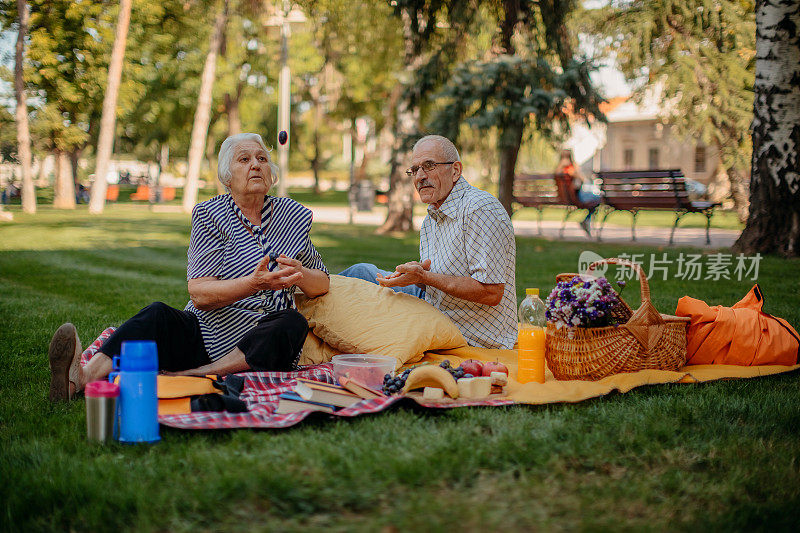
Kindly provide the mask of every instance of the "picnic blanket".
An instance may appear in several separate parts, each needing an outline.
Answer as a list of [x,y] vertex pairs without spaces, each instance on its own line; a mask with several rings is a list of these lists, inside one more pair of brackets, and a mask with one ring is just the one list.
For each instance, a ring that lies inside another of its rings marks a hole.
[[[518,404],[574,403],[616,392],[625,393],[640,386],[673,383],[695,383],[726,379],[754,378],[798,370],[800,365],[787,366],[775,365],[751,366],[719,365],[690,365],[674,371],[645,370],[633,373],[618,374],[596,381],[559,381],[547,370],[545,384],[533,383],[521,384],[515,380],[517,369],[517,350],[500,350],[466,347],[453,350],[427,353],[423,360],[435,364],[448,358],[454,366],[469,358],[487,361],[500,361],[509,368],[510,378],[506,396],[479,400],[461,400],[453,402],[427,401],[419,397],[394,396],[362,401],[331,414],[307,411],[275,415],[279,395],[294,388],[298,377],[334,383],[331,363],[306,367],[296,372],[253,372],[239,374],[246,379],[240,397],[247,404],[249,411],[243,413],[211,412],[159,415],[159,422],[167,426],[184,429],[283,428],[297,424],[309,416],[326,417],[352,417],[382,411],[394,405],[412,403],[427,408],[448,408],[472,406],[504,406]],[[98,350],[104,339],[115,329],[109,327],[82,355],[83,364]]]

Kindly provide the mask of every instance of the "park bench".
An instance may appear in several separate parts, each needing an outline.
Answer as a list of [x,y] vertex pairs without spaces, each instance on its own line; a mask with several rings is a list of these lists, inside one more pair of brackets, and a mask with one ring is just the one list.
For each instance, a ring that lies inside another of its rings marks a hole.
[[544,207],[553,206],[566,208],[559,235],[563,236],[566,223],[570,215],[578,210],[585,209],[589,207],[578,199],[576,192],[572,185],[572,178],[564,174],[517,174],[514,179],[513,200],[524,207],[532,207],[538,210],[538,230],[540,235],[542,234],[541,225]]
[[635,226],[639,210],[674,210],[676,217],[670,234],[669,245],[673,243],[674,233],[680,219],[687,213],[699,213],[706,216],[706,244],[710,244],[710,225],[714,210],[720,204],[707,201],[694,201],[690,199],[686,184],[686,179],[680,169],[661,170],[601,171],[595,174],[600,178],[604,204],[608,207],[602,220],[598,233],[598,239],[605,221],[611,213],[617,210],[629,211],[632,215],[632,240],[636,241]]

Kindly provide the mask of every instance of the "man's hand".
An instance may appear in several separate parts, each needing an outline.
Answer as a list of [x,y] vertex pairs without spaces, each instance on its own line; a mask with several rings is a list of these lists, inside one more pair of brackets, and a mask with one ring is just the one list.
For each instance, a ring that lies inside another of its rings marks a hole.
[[380,286],[386,287],[407,286],[415,284],[422,289],[429,287],[436,288],[452,296],[465,300],[485,305],[496,306],[501,302],[505,287],[503,283],[495,284],[488,284],[480,282],[469,276],[454,276],[445,274],[430,272],[431,261],[427,259],[421,262],[413,261],[397,266],[394,273],[384,276],[378,273],[377,280]]
[[259,263],[253,272],[249,277],[249,282],[254,292],[265,290],[271,290],[276,291],[288,288],[300,282],[303,278],[302,265],[298,260],[289,258],[282,254],[275,260],[282,267],[274,271],[270,272],[268,267],[271,260],[269,256],[265,256]]
[[413,261],[398,265],[393,273],[385,277],[379,273],[377,277],[378,284],[384,287],[406,286],[413,285],[423,286],[426,285],[426,275],[431,269],[431,259],[426,259],[421,262]]

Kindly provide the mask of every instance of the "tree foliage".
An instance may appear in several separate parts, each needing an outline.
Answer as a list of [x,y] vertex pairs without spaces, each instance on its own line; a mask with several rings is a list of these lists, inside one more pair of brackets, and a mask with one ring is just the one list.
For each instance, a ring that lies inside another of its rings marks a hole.
[[593,67],[589,59],[575,56],[573,43],[567,29],[567,18],[574,7],[573,2],[504,0],[484,2],[497,29],[491,48],[483,57],[464,61],[455,66],[450,77],[435,98],[440,99],[438,111],[431,122],[431,129],[456,139],[463,124],[485,131],[495,130],[500,161],[500,184],[499,199],[511,214],[511,195],[517,158],[526,129],[553,139],[568,131],[570,117],[591,116],[602,119],[599,104],[602,99],[590,82],[589,73]]
[[45,102],[36,118],[35,129],[46,131],[52,149],[67,152],[74,152],[83,149],[89,142],[99,119],[108,66],[107,53],[113,40],[114,18],[112,11],[99,3],[76,3],[65,0],[31,0],[29,63],[24,75],[34,89],[34,95]]
[[503,126],[516,121],[527,120],[530,126],[545,135],[554,136],[564,132],[568,124],[568,103],[570,96],[566,89],[589,67],[586,62],[573,61],[562,71],[556,71],[550,63],[539,57],[524,57],[508,55],[502,55],[486,60],[473,60],[462,63],[454,71],[448,83],[437,95],[447,101],[432,123],[430,128],[452,138],[458,137],[462,119],[468,126],[484,130]]
[[619,66],[629,79],[642,79],[661,88],[664,101],[664,118],[674,125],[678,134],[717,148],[723,166],[733,183],[734,200],[740,204],[746,201],[746,192],[737,190],[749,167],[752,150],[749,129],[753,114],[752,108],[755,61],[755,25],[754,2],[750,0],[632,0],[620,2],[591,14],[587,29],[605,36],[606,51],[615,57]]
[[137,0],[133,10],[123,80],[136,80],[136,91],[121,91],[118,107],[117,152],[130,153],[146,159],[152,158],[164,143],[177,153],[185,153],[188,143],[205,52],[202,44],[210,31],[204,3],[176,1],[153,2]]

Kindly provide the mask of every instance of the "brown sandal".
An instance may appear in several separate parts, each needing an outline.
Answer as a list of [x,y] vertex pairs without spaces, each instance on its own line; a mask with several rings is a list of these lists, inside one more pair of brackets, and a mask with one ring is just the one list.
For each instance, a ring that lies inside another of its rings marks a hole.
[[80,368],[81,344],[75,326],[70,323],[65,323],[55,332],[49,347],[49,358],[51,373],[51,380],[49,394],[51,402],[71,400],[69,385],[72,382],[75,387],[74,393],[78,391]]

